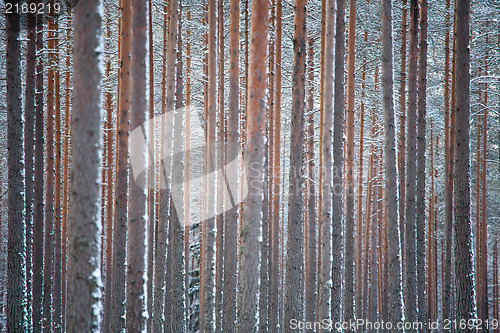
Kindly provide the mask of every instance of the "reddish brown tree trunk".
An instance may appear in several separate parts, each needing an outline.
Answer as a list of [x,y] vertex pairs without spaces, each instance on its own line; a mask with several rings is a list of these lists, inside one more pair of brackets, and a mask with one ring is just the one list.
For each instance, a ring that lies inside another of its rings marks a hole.
[[[474,314],[474,303],[473,292],[471,246],[470,209],[469,164],[470,153],[469,149],[470,83],[470,57],[469,44],[470,28],[469,24],[470,16],[470,0],[457,0],[456,7],[456,51],[455,93],[456,104],[453,110],[455,117],[455,156],[454,175],[455,251],[456,262],[455,266],[457,299],[457,320],[472,318]],[[472,332],[472,329],[466,329],[462,332]]]
[[265,75],[267,68],[268,54],[267,50],[268,40],[269,12],[269,2],[265,0],[255,0],[252,4],[251,43],[250,41],[249,60],[247,106],[247,144],[244,163],[248,171],[251,166],[254,171],[247,174],[248,184],[253,184],[253,190],[249,192],[243,203],[242,223],[239,234],[240,240],[239,259],[238,300],[237,333],[255,332],[257,328],[257,318],[259,279],[260,274],[259,267],[259,240],[261,233],[263,182],[264,139],[266,124],[266,105],[265,100],[266,96],[267,76]]

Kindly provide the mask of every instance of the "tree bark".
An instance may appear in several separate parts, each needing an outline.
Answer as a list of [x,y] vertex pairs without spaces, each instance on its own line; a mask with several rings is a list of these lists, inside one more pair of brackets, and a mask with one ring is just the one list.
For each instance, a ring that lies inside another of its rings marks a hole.
[[112,303],[111,308],[111,331],[122,331],[125,327],[126,259],[127,236],[128,192],[128,170],[129,166],[128,159],[129,116],[130,104],[130,47],[131,7],[129,2],[121,0],[120,42],[119,55],[120,60],[119,81],[119,96],[117,116],[116,165],[115,188],[115,202],[113,236],[113,258],[111,299]]
[[[355,249],[355,300],[356,318],[363,318],[363,301],[364,297],[363,290],[364,281],[363,277],[363,273],[367,268],[363,263],[363,258],[364,254],[368,249],[363,247],[364,245],[363,241],[364,235],[367,231],[366,227],[363,223],[363,181],[364,177],[363,168],[364,140],[364,116],[365,104],[364,104],[366,81],[366,65],[363,64],[361,80],[362,80],[360,105],[359,126],[358,178],[357,201],[357,215],[355,240],[356,244]],[[365,28],[364,37],[367,42],[367,31]],[[366,64],[366,59],[363,60]]]
[[[216,246],[215,241],[216,236],[215,219],[215,198],[211,194],[204,197],[204,216],[201,227],[201,250],[200,273],[200,330],[206,332],[215,332],[215,327],[215,249]],[[204,168],[205,188],[206,193],[215,193],[215,178],[213,173],[216,169],[215,142],[216,128],[217,92],[216,77],[217,67],[216,58],[217,54],[216,43],[216,35],[217,21],[216,14],[217,4],[216,0],[208,0],[208,29],[207,42],[208,40],[207,69],[208,79],[207,83],[206,126],[206,155]]]
[[393,70],[392,47],[392,4],[391,0],[382,0],[382,95],[383,93],[382,105],[384,113],[384,121],[385,143],[384,147],[385,159],[385,184],[387,203],[387,228],[388,256],[387,260],[388,268],[388,281],[387,290],[389,291],[388,298],[388,320],[394,323],[398,322],[402,320],[401,266],[399,233],[397,192],[390,189],[397,189],[397,183],[395,133],[395,125],[393,91]]
[[100,134],[101,136],[100,119],[101,73],[99,67],[99,60],[102,49],[100,42],[101,29],[100,0],[80,2],[75,8],[74,68],[75,86],[72,140],[73,146],[71,208],[68,290],[67,332],[91,332],[100,330],[101,285],[100,264],[101,234],[98,216],[99,212]]
[[257,332],[258,319],[257,315],[259,299],[260,260],[259,256],[262,230],[262,212],[263,182],[264,145],[266,124],[266,99],[268,49],[269,2],[265,0],[255,0],[252,5],[250,40],[248,82],[247,107],[247,129],[245,157],[244,161],[247,172],[247,181],[249,185],[249,192],[243,203],[241,227],[239,232],[240,242],[239,256],[238,297],[237,333]]
[[343,171],[344,157],[343,137],[344,133],[344,82],[345,32],[345,0],[337,0],[335,39],[334,99],[333,130],[333,182],[332,195],[333,199],[332,212],[332,252],[333,256],[332,265],[332,306],[331,311],[332,321],[339,321],[343,318],[342,313],[342,302],[343,298],[342,285],[344,278],[344,269],[343,256],[344,252],[343,223],[342,219],[343,213],[343,204],[342,200],[344,189],[344,175]]
[[[54,183],[55,186],[54,191],[54,274],[53,279],[54,283],[53,290],[53,332],[62,332],[62,281],[61,277],[62,271],[62,250],[61,245],[62,241],[61,226],[61,122],[60,83],[59,56],[59,36],[54,39],[55,55],[54,86],[55,84],[54,95],[55,99],[54,104]],[[58,23],[56,23],[57,35],[58,33]]]
[[[33,239],[33,217],[34,155],[34,147],[35,143],[34,136],[35,106],[35,92],[36,42],[36,15],[28,12],[26,21],[27,27],[27,36],[28,40],[26,46],[25,103],[24,108],[25,112],[24,116],[25,120],[24,133],[25,167],[25,205],[26,253],[25,257],[26,263],[26,290],[27,302],[26,306],[27,312],[27,324],[28,331],[32,331],[32,271],[33,263],[32,259]],[[31,0],[29,5],[37,3],[33,0]]]
[[[168,254],[171,261],[167,269],[168,274],[167,297],[165,307],[165,332],[180,333],[185,331],[184,306],[184,271],[183,267],[184,261],[184,236],[183,223],[184,219],[182,207],[176,207],[171,196],[170,201],[169,235]],[[183,136],[182,81],[181,83],[182,73],[179,64],[183,65],[180,56],[181,49],[179,27],[180,21],[180,2],[172,1],[170,5],[169,28],[167,58],[167,78],[176,78],[175,80],[171,79],[167,81],[167,106],[169,111],[171,102],[173,111],[174,107],[173,102],[175,98],[174,124],[173,144],[176,149],[181,149],[183,145]],[[182,156],[174,153],[172,161],[172,179],[171,184],[183,184],[184,170]],[[181,188],[170,194],[177,196],[182,203],[183,192]]]
[[[146,191],[141,187],[147,185],[146,173],[136,174],[129,172],[128,230],[127,255],[126,320],[126,332],[143,332],[146,328],[146,304],[145,293],[147,276],[146,275]],[[131,72],[130,121],[130,129],[140,128],[141,135],[143,131],[142,127],[146,119],[146,55],[147,23],[147,5],[145,1],[139,0],[132,0],[131,5],[131,63],[130,68]],[[131,162],[138,162],[145,166],[147,161],[146,151],[131,141],[130,154]]]
[[[471,246],[470,205],[470,196],[469,175],[470,171],[469,162],[470,155],[469,144],[470,86],[470,59],[469,42],[470,0],[457,0],[456,7],[456,30],[455,34],[456,44],[456,53],[455,92],[456,104],[453,110],[455,114],[455,161],[454,176],[455,252],[456,263],[455,267],[457,298],[457,320],[473,318],[475,305],[473,293]],[[466,328],[463,332],[473,332],[474,330]]]
[[[330,257],[332,250],[332,177],[333,175],[331,166],[332,162],[332,136],[333,114],[333,88],[334,58],[335,13],[336,5],[335,0],[326,0],[323,4],[327,7],[322,9],[325,13],[325,33],[322,37],[324,45],[324,53],[321,60],[325,70],[321,72],[324,77],[322,81],[321,94],[322,105],[320,107],[320,171],[319,218],[318,279],[318,319],[331,319],[331,297],[332,265]],[[334,300],[338,306],[339,299]],[[335,277],[336,281],[342,277]],[[320,330],[320,332],[327,332],[327,330]]]
[[167,89],[167,76],[173,79],[175,74],[175,67],[170,69],[174,71],[174,75],[168,76],[167,71],[167,49],[169,45],[168,36],[170,32],[170,23],[167,27],[167,19],[170,14],[169,4],[163,5],[163,38],[162,61],[161,103],[161,120],[159,125],[161,129],[160,150],[159,162],[161,161],[159,181],[159,209],[157,229],[157,233],[155,239],[155,255],[154,282],[153,327],[153,332],[163,332],[166,318],[164,318],[166,293],[167,244],[169,216],[170,196],[169,184],[171,169],[171,157],[173,124],[167,121],[166,117],[166,112],[173,112],[174,99],[171,95],[167,101],[166,91]]
[[[43,82],[44,78],[43,73],[43,61],[42,57],[37,57],[36,72],[36,87],[35,126],[35,154],[34,169],[33,228],[33,296],[32,302],[33,332],[38,333],[42,331],[42,300],[43,278],[43,255],[44,235],[43,231],[44,221],[44,172],[45,168],[44,161],[44,116],[43,111],[44,93]],[[37,37],[36,46],[36,50],[39,54],[44,47],[43,42],[43,15],[37,15],[37,26],[36,31]]]
[[[276,327],[280,324],[279,291],[281,290],[280,275],[280,237],[281,233],[280,218],[280,213],[281,167],[281,86],[281,71],[282,61],[281,56],[282,52],[281,48],[282,42],[282,0],[276,0],[275,22],[274,61],[274,98],[272,122],[273,133],[272,162],[272,185],[271,210],[272,214],[269,222],[273,231],[271,235],[270,262],[270,270],[269,274],[270,278],[269,295],[269,327]],[[279,325],[281,330],[284,325]]]
[[305,319],[309,322],[314,322],[316,318],[316,310],[317,260],[317,225],[315,185],[315,165],[314,142],[314,87],[314,38],[309,35],[308,40],[307,51],[308,61],[307,65],[308,69],[308,92],[307,109],[308,113],[307,122],[306,149],[307,173],[306,185],[307,211],[307,222],[305,252],[306,263],[305,272]]
[[355,63],[355,44],[356,22],[356,0],[349,0],[348,46],[347,63],[347,98],[346,121],[346,134],[347,138],[346,157],[346,209],[345,232],[345,275],[344,298],[344,321],[355,321],[354,302],[354,201],[354,193],[355,189],[354,174],[354,111],[355,83],[354,79]]
[[[239,139],[238,127],[239,115],[239,37],[240,8],[238,0],[230,0],[230,42],[229,93],[229,109],[227,133],[227,141],[228,143],[225,157],[226,164],[238,157]],[[222,332],[234,331],[236,318],[236,294],[237,272],[237,251],[238,229],[238,214],[237,207],[233,207],[226,211],[224,217],[224,228],[225,232],[224,243],[224,282]],[[225,197],[225,204],[231,204],[229,198]],[[239,163],[235,167],[239,169]]]
[[417,80],[418,24],[419,9],[417,0],[410,0],[410,20],[409,43],[408,97],[407,152],[406,185],[405,224],[405,253],[406,268],[405,295],[405,319],[413,323],[417,318],[417,301],[416,250],[416,209],[415,205],[416,167],[416,120],[417,98]]
[[445,251],[444,261],[442,265],[442,270],[449,273],[443,275],[443,294],[442,298],[443,314],[443,319],[451,319],[451,315],[453,310],[452,301],[452,282],[453,274],[452,270],[453,214],[453,152],[452,129],[454,127],[451,121],[450,96],[450,15],[450,0],[446,0],[446,21],[445,50],[444,87],[445,127],[445,189],[444,193],[445,209]]
[[301,0],[296,2],[294,14],[294,49],[293,58],[292,111],[290,148],[289,201],[288,207],[289,213],[287,244],[285,297],[285,332],[291,332],[290,320],[295,319],[300,321],[304,320],[304,278],[302,273],[304,268],[304,226],[303,217],[304,191],[303,187],[304,181],[304,153],[303,149],[304,137],[305,82],[306,40],[306,23],[305,16],[306,0]]
[[[26,263],[24,258],[26,249],[25,201],[24,192],[24,153],[23,140],[20,140],[23,136],[22,93],[20,57],[20,13],[5,14],[6,24],[6,85],[7,94],[6,98],[7,110],[8,187],[8,224],[7,287],[7,332],[20,332],[27,331],[26,290]],[[9,4],[14,5],[13,1]]]
[[[427,320],[427,313],[426,288],[425,267],[426,239],[425,235],[426,225],[426,206],[425,202],[426,184],[426,104],[427,74],[427,0],[420,1],[420,23],[419,46],[418,87],[417,144],[417,176],[416,199],[417,248],[417,287],[418,309],[418,320],[423,321]],[[433,222],[429,219],[429,224]]]
[[57,37],[57,24],[54,17],[49,13],[47,26],[48,32],[48,57],[47,92],[47,115],[46,130],[45,134],[47,139],[45,161],[46,165],[45,210],[44,243],[43,290],[43,332],[48,333],[52,331],[53,318],[52,317],[55,305],[53,301],[54,285],[54,199],[54,176],[55,172],[54,163],[54,133],[55,89],[55,69],[57,57],[55,50],[57,45],[55,41]]

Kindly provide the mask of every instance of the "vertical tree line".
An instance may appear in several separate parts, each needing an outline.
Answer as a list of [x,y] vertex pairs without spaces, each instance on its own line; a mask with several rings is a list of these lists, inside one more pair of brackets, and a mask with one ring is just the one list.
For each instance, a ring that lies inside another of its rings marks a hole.
[[[500,326],[490,320],[500,313],[498,258],[499,179],[498,158],[499,100],[498,8],[491,2],[416,0],[403,1],[297,0],[291,3],[278,0],[219,0],[169,1],[83,0],[73,3],[30,0],[25,7],[46,5],[47,12],[20,11],[16,1],[5,1],[1,39],[5,54],[0,72],[5,84],[0,87],[6,103],[0,103],[0,151],[7,157],[0,167],[0,209],[2,250],[8,264],[0,276],[0,299],[7,307],[0,314],[0,331],[15,332],[334,332],[342,329],[353,332],[419,332],[436,328],[421,325],[450,323],[452,331],[476,332],[480,328],[498,332]],[[338,327],[343,321],[357,326]]]

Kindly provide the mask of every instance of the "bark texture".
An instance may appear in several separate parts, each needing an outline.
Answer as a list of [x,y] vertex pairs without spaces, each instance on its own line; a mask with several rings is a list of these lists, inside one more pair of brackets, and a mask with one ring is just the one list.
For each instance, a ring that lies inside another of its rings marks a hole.
[[100,10],[101,2],[97,0],[80,2],[75,9],[74,71],[75,83],[75,91],[73,108],[72,139],[73,146],[71,208],[70,239],[68,275],[68,291],[67,332],[94,332],[100,330],[101,286],[100,262],[101,240],[101,231],[99,218],[100,166],[100,138],[101,134],[100,117],[100,94],[101,74],[99,60],[102,51],[101,38],[101,17]]
[[395,122],[394,111],[393,88],[392,27],[392,4],[391,0],[382,0],[382,96],[383,94],[382,104],[384,115],[384,125],[385,143],[384,147],[385,161],[385,178],[386,200],[387,231],[388,253],[387,263],[388,265],[388,283],[387,287],[388,293],[388,320],[394,323],[401,321],[402,317],[401,271],[400,248],[398,214],[397,191],[388,189],[397,189],[397,183],[396,158],[395,135]]
[[239,253],[238,300],[237,325],[236,329],[238,333],[257,332],[258,324],[257,314],[259,301],[260,253],[260,246],[262,230],[262,213],[264,162],[264,146],[266,123],[266,97],[268,49],[269,5],[268,0],[255,0],[252,4],[249,58],[247,109],[247,128],[245,158],[244,160],[249,188],[248,196],[244,199],[241,226],[239,233],[240,246]]

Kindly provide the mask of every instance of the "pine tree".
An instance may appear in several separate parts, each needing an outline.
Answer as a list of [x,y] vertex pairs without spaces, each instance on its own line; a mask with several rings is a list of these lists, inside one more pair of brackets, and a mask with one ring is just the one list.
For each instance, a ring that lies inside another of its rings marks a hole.
[[332,300],[331,317],[333,322],[342,320],[342,303],[343,299],[342,284],[344,279],[343,272],[344,268],[343,257],[344,250],[343,225],[343,204],[342,199],[344,188],[344,174],[343,170],[344,158],[343,138],[344,134],[344,82],[345,70],[344,66],[345,48],[345,0],[337,0],[335,38],[334,97],[333,132],[333,182],[332,195],[333,199],[332,212],[332,252],[333,256],[332,265]]
[[[321,61],[324,67],[324,71],[320,71],[324,77],[321,88],[322,105],[320,109],[320,184],[319,205],[320,221],[319,219],[318,280],[318,318],[329,319],[331,314],[330,310],[331,298],[330,282],[332,279],[332,264],[330,259],[330,255],[332,248],[331,238],[332,234],[332,193],[332,170],[330,166],[332,162],[332,137],[333,115],[333,59],[335,27],[335,12],[336,4],[334,0],[326,0],[323,4],[327,7],[322,9],[325,13],[325,32],[321,39],[324,40],[324,53]],[[340,277],[335,277],[336,281]],[[337,299],[332,302],[340,301]]]
[[416,119],[417,97],[417,86],[418,18],[418,4],[417,0],[410,0],[410,20],[409,43],[408,84],[407,148],[406,188],[405,221],[405,253],[406,268],[405,295],[405,319],[411,322],[416,320],[417,316],[417,300],[416,295],[417,291],[416,262],[416,215],[415,200],[416,194],[415,190],[416,180]]
[[[7,281],[7,332],[22,332],[27,330],[26,293],[26,264],[24,258],[26,247],[26,230],[24,213],[25,209],[24,186],[24,153],[23,140],[18,139],[23,137],[22,102],[22,94],[20,52],[20,13],[13,12],[5,15],[6,23],[6,72],[7,94],[6,98],[7,104],[7,138],[8,160],[8,232]],[[7,4],[14,5],[14,1],[8,1]]]
[[111,331],[122,331],[125,327],[126,261],[127,220],[128,209],[127,205],[128,201],[128,170],[129,166],[128,159],[129,116],[130,104],[130,43],[131,11],[130,3],[124,0],[121,0],[121,11],[120,32],[119,41],[120,39],[119,56],[120,60],[119,81],[116,140],[116,165],[115,188],[115,200],[113,234],[113,262],[111,270],[112,277],[112,287],[110,298],[112,303],[110,319]]
[[382,5],[382,93],[383,94],[382,105],[384,113],[384,123],[385,143],[384,147],[385,159],[385,184],[387,203],[387,236],[386,240],[388,244],[388,281],[387,289],[389,292],[388,298],[389,314],[388,320],[394,323],[401,321],[402,317],[401,271],[400,246],[398,225],[398,212],[397,191],[388,189],[396,189],[397,185],[397,179],[395,147],[395,125],[393,91],[393,70],[392,47],[392,4],[391,0],[383,0]]
[[[475,305],[473,293],[471,246],[470,205],[470,198],[469,175],[470,171],[469,162],[470,155],[469,146],[470,84],[470,55],[469,51],[470,27],[470,0],[457,0],[456,7],[456,28],[455,32],[456,52],[455,90],[454,91],[456,103],[453,112],[455,116],[455,143],[454,185],[455,245],[455,256],[456,260],[455,267],[457,302],[457,320],[473,318]],[[474,332],[474,329],[466,328],[462,332]]]
[[[239,37],[240,8],[238,0],[232,0],[230,3],[230,44],[229,91],[229,117],[227,131],[227,140],[228,144],[226,154],[226,164],[238,157],[239,137],[238,132],[239,110]],[[237,221],[238,215],[237,208],[233,207],[225,212],[224,219],[224,228],[225,232],[224,245],[224,274],[223,313],[222,332],[234,331],[234,324],[236,320],[236,299],[237,267],[237,242],[238,238]],[[225,198],[225,204],[230,204],[230,198]],[[237,169],[240,164],[236,164]]]
[[[417,144],[417,166],[416,209],[417,239],[417,279],[418,317],[419,321],[423,321],[427,320],[427,304],[425,291],[426,281],[425,256],[426,250],[425,237],[426,207],[425,203],[426,183],[426,100],[427,78],[427,0],[422,0],[420,4],[420,23],[419,46],[418,87]],[[433,222],[429,218],[429,224]]]
[[259,298],[258,292],[259,288],[260,266],[260,240],[262,229],[262,213],[263,183],[264,139],[266,124],[266,105],[265,101],[266,95],[268,50],[269,4],[268,0],[254,0],[252,4],[250,39],[248,82],[247,107],[247,124],[245,157],[244,161],[247,172],[247,184],[251,185],[247,196],[243,202],[242,219],[239,234],[240,243],[239,254],[238,299],[237,324],[236,329],[238,333],[257,332],[257,318]]
[[73,108],[72,137],[73,150],[72,163],[72,177],[70,239],[68,274],[68,293],[67,332],[91,332],[100,330],[101,284],[100,264],[101,234],[99,217],[100,166],[100,97],[101,75],[99,62],[102,50],[101,39],[101,27],[100,0],[80,2],[75,8],[74,28],[75,32],[74,45],[74,63],[75,91]]
[[[127,256],[126,293],[126,332],[143,332],[146,328],[146,318],[144,314],[146,310],[145,290],[146,286],[146,222],[146,193],[140,185],[148,180],[140,179],[146,177],[146,173],[137,175],[132,172],[129,174],[128,231],[127,252],[131,255]],[[139,0],[133,0],[131,4],[131,79],[130,126],[132,130],[142,127],[145,121],[146,109],[146,46],[145,42],[147,30],[147,5],[145,1]],[[144,165],[147,161],[146,151],[140,145],[138,150],[132,141],[130,151],[130,158]]]

